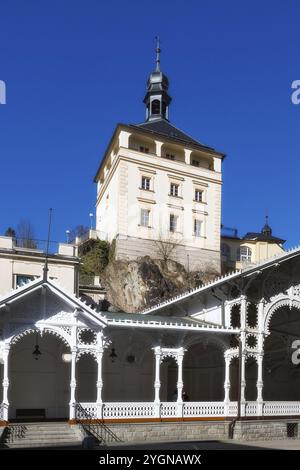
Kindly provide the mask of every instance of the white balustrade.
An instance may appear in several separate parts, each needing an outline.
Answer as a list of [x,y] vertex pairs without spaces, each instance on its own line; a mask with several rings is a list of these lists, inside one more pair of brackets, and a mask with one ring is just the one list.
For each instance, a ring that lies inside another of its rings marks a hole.
[[[103,403],[102,415],[103,419],[135,419],[158,418],[174,418],[178,417],[178,402],[161,402],[159,416],[157,416],[156,404],[153,402],[138,402],[134,403],[124,402],[112,402],[108,403]],[[183,418],[212,417],[222,417],[226,415],[229,417],[237,417],[238,407],[237,402],[230,402],[226,404],[223,402],[183,402]],[[263,402],[263,416],[300,416],[300,402]],[[77,409],[77,418],[81,419],[85,419],[87,415],[92,419],[100,418],[97,414],[97,403],[79,403],[84,410]],[[245,402],[245,417],[259,416],[258,402]],[[3,420],[3,405],[0,405],[0,421]]]
[[238,408],[237,402],[230,402],[228,406],[228,415],[229,417],[233,417],[237,416]]
[[210,417],[224,416],[225,406],[224,402],[185,402],[183,406],[183,417],[206,417],[212,416]]
[[245,407],[245,416],[257,416],[258,412],[258,406],[257,402],[246,402]]
[[155,417],[155,405],[153,402],[141,403],[131,403],[125,402],[127,403],[103,403],[103,418],[108,419],[137,418],[151,418]]
[[177,402],[163,402],[161,403],[160,412],[160,416],[163,418],[173,417],[177,417]]
[[81,412],[81,410],[77,408],[76,415],[77,418],[82,419],[86,419],[88,414],[90,419],[97,419],[97,404],[95,403],[80,403],[80,404],[83,409]]
[[283,402],[275,401],[273,402],[264,402],[263,411],[263,415],[266,416],[289,416],[300,415],[300,402]]

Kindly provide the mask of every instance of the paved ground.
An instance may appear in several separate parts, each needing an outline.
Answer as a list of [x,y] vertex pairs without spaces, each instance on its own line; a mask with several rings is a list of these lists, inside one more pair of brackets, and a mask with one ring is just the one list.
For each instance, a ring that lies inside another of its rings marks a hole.
[[168,442],[162,443],[162,442],[142,444],[141,443],[123,444],[114,444],[105,448],[111,450],[117,449],[119,450],[123,449],[129,450],[133,449],[148,450],[266,450],[270,449],[285,450],[300,450],[300,439],[290,439],[286,440],[278,440],[256,441],[239,441],[235,440],[221,441],[196,441]]

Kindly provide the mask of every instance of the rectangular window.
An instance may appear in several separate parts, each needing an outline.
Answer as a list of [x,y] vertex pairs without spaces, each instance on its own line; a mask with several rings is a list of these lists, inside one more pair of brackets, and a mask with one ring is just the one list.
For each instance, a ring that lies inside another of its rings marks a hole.
[[201,231],[202,223],[200,220],[196,219],[194,219],[194,235],[198,237],[202,236],[201,235]]
[[203,192],[201,190],[197,189],[195,189],[195,201],[199,202],[203,202],[202,201]]
[[141,209],[141,226],[149,227],[150,225],[150,210],[145,209]]
[[171,183],[170,186],[170,195],[173,196],[178,197],[179,191],[179,185],[175,184],[176,183]]
[[175,232],[177,231],[178,221],[178,216],[174,215],[175,214],[170,214],[170,232]]
[[198,167],[199,167],[199,161],[196,160],[192,160],[192,165]]
[[166,154],[166,158],[170,160],[175,160],[175,155],[167,153]]
[[21,287],[35,279],[36,279],[37,276],[29,275],[16,275],[16,287]]
[[141,187],[142,189],[146,190],[150,190],[151,180],[149,177],[142,176]]
[[142,146],[139,147],[140,152],[147,153],[149,153],[149,148]]

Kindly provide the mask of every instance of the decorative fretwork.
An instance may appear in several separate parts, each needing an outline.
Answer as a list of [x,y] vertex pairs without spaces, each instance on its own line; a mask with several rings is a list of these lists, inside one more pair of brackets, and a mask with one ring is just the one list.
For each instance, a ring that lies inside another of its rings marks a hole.
[[65,326],[59,326],[58,328],[64,331],[66,334],[71,335],[71,327]]
[[61,340],[65,345],[69,347],[70,345],[69,340],[70,339],[66,337],[66,333],[62,330],[60,332],[58,327],[58,329],[42,328],[41,329],[37,328],[29,328],[17,334],[12,338],[11,343],[12,345],[17,343],[18,341],[31,334],[34,334],[38,331],[41,336],[43,336],[44,332],[55,336]]
[[247,318],[246,316],[247,325],[249,328],[253,328],[257,327],[258,321],[258,316],[257,305],[253,303],[249,303],[247,306]]
[[76,356],[76,361],[80,361],[78,360],[85,355],[91,356],[91,357],[97,361],[97,350],[91,349],[79,349]]
[[288,297],[284,297],[280,299],[268,306],[267,312],[265,316],[265,334],[269,335],[270,333],[270,323],[273,316],[275,312],[281,308],[286,307],[290,309],[294,308],[300,310],[300,303],[298,300],[294,300]]
[[79,345],[96,345],[97,343],[97,335],[95,331],[91,329],[87,328],[79,328],[77,334],[77,340]]
[[292,294],[295,298],[296,297],[300,298],[300,284],[293,286],[292,289]]
[[166,359],[173,358],[177,363],[178,361],[178,355],[176,351],[173,351],[169,350],[171,351],[166,351],[161,354],[161,362],[165,360]]
[[241,307],[239,304],[235,304],[231,307],[230,318],[231,327],[236,328],[240,328],[241,324]]
[[246,337],[246,343],[247,347],[251,348],[255,348],[257,345],[257,340],[256,336],[252,334],[248,334]]

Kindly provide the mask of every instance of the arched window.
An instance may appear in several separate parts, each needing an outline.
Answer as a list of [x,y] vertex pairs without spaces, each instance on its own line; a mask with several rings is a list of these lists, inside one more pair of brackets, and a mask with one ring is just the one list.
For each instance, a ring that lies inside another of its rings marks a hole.
[[160,101],[158,100],[154,100],[152,103],[151,107],[152,113],[153,114],[158,115],[156,114],[160,114]]
[[241,246],[237,251],[237,261],[246,262],[251,262],[252,255],[252,251],[249,247],[245,246]]
[[230,248],[228,244],[224,243],[222,243],[221,246],[221,250],[222,256],[226,257],[226,259],[229,259],[230,257]]

